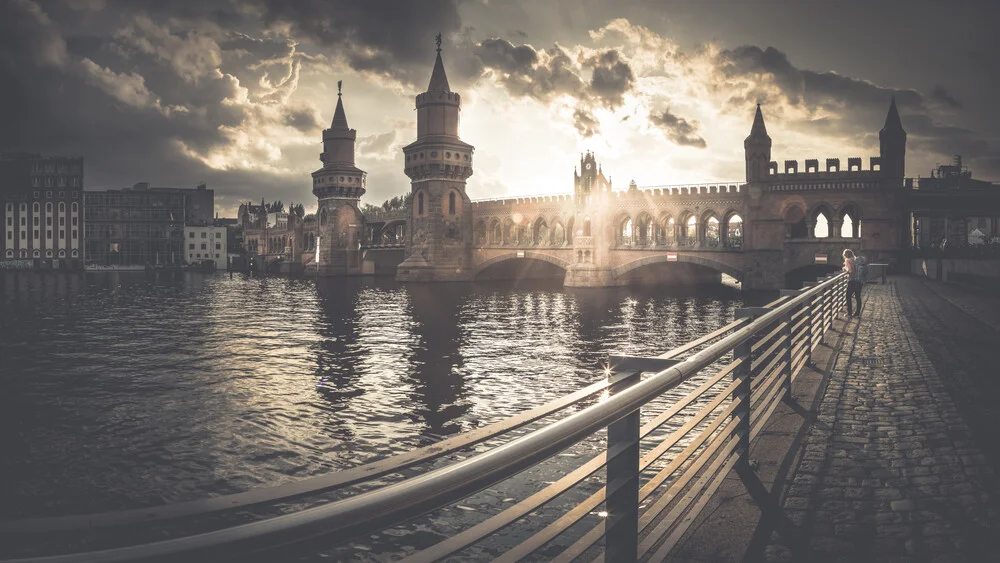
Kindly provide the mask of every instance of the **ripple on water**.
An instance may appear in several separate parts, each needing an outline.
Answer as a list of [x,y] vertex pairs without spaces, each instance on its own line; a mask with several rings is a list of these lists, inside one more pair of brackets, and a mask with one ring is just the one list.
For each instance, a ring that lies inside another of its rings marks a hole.
[[[2,516],[66,514],[173,502],[274,484],[360,464],[495,421],[574,390],[599,378],[601,362],[612,354],[658,354],[726,323],[741,303],[730,294],[677,297],[664,291],[615,289],[574,292],[557,287],[514,288],[496,285],[400,286],[386,281],[254,279],[189,273],[176,280],[147,279],[144,275],[104,274],[80,276],[53,289],[55,275],[7,274],[0,276],[0,352],[3,357],[0,441],[12,455],[0,455],[0,471],[12,478],[0,503]],[[666,405],[698,383],[692,382],[658,400]],[[584,443],[579,451],[568,452],[567,463],[599,448]]]

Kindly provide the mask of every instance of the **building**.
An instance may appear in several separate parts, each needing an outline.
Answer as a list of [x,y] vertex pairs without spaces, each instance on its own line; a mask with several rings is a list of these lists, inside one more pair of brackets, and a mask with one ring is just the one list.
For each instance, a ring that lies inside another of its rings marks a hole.
[[931,176],[907,180],[907,206],[911,216],[911,234],[914,250],[923,251],[935,251],[944,250],[950,252],[967,247],[995,246],[1000,242],[1000,185],[973,178],[972,172],[963,166],[961,156],[956,155],[951,165],[939,165],[931,172]]
[[85,240],[87,255],[86,265],[99,268],[104,267],[129,269],[160,265],[183,265],[187,260],[186,226],[198,226],[211,227],[214,220],[214,192],[201,185],[195,188],[164,188],[150,187],[148,183],[137,183],[132,188],[84,192],[84,204],[86,221]]
[[196,225],[184,227],[185,255],[185,262],[190,265],[200,265],[211,261],[215,269],[226,269],[228,265],[227,234],[227,228],[223,226],[207,225],[209,226]]
[[1,154],[0,159],[0,207],[3,211],[0,226],[3,237],[0,241],[0,268],[21,269],[78,269],[82,267],[85,250],[82,237],[84,231],[83,196],[83,158],[46,157],[36,154]]

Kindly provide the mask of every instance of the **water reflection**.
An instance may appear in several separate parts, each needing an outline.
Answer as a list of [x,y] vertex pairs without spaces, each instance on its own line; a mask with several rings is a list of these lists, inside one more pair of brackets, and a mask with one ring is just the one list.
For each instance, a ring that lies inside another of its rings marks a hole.
[[363,463],[509,416],[594,381],[609,354],[657,354],[726,323],[741,304],[739,296],[718,289],[678,295],[675,290],[626,288],[570,290],[542,281],[516,287],[499,283],[400,286],[386,279],[299,280],[199,274],[155,275],[116,273],[78,275],[16,273],[0,275],[0,402],[0,472],[10,477],[0,496],[4,515],[59,514],[170,502],[273,484]]

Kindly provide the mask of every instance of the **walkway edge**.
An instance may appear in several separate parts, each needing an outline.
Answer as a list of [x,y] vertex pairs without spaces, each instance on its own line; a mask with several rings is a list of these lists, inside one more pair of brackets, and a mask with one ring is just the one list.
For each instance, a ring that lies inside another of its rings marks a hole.
[[[794,382],[791,402],[786,398],[770,417],[765,428],[751,445],[750,456],[754,474],[745,478],[733,469],[671,553],[670,560],[685,563],[705,563],[754,561],[761,556],[772,532],[782,526],[791,525],[782,516],[780,508],[786,480],[800,461],[802,443],[810,427],[815,421],[820,403],[835,365],[848,343],[847,354],[853,353],[853,340],[860,323],[839,318],[834,321],[830,334],[837,336],[832,343],[820,344],[812,354],[816,365],[803,367]],[[852,339],[845,344],[848,335]]]

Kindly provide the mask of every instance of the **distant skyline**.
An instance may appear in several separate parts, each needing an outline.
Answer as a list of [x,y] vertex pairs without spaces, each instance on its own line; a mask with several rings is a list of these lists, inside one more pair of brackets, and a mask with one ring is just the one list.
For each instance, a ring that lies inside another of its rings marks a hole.
[[907,135],[907,176],[920,176],[959,153],[977,178],[1000,181],[1000,112],[995,111],[1000,83],[1000,39],[992,28],[1000,18],[1000,4],[987,1],[846,1],[832,2],[628,1],[564,0],[552,2],[478,0],[432,1],[213,0],[162,2],[150,0],[0,0],[0,149],[85,157],[85,189],[121,188],[143,181],[155,186],[193,186],[203,181],[215,190],[220,214],[232,216],[240,201],[281,200],[314,209],[310,173],[320,167],[321,131],[331,124],[340,79],[349,125],[358,130],[357,165],[369,172],[366,202],[374,204],[409,191],[400,148],[415,138],[414,95],[426,89],[434,56],[434,35],[443,33],[442,53],[451,88],[463,96],[461,138],[475,146],[475,172],[467,187],[472,198],[571,192],[573,168],[583,151],[594,151],[616,187],[730,181],[744,179],[743,140],[750,130],[755,102],[762,105],[776,160],[878,155],[878,138],[891,96],[895,94]]

